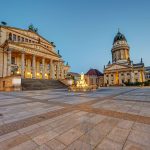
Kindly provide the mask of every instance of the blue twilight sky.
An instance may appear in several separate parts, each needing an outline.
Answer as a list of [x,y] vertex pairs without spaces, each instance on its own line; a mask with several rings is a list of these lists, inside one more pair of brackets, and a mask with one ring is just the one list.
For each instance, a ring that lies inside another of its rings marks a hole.
[[140,61],[141,56],[146,66],[150,64],[150,0],[0,0],[0,21],[6,21],[8,25],[17,27],[27,29],[28,25],[32,23],[36,27],[39,29],[39,33],[50,41],[54,41],[56,45],[56,49],[59,50],[65,60],[68,61],[71,66],[71,71],[82,73],[81,72],[87,72],[89,68],[96,68],[103,72],[103,66],[107,64],[110,59],[111,61],[111,51],[113,39],[119,27],[121,32],[125,35],[130,46],[130,52],[131,58],[135,63]]

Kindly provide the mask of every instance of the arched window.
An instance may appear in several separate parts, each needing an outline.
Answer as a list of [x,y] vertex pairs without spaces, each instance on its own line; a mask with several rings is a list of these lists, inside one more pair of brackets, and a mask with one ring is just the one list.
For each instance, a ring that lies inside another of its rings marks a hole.
[[22,42],[24,42],[24,37],[20,38],[22,39]]
[[18,42],[20,42],[20,36],[18,36]]
[[12,40],[12,33],[9,33],[9,40]]
[[13,41],[16,41],[16,36],[17,35],[13,34]]

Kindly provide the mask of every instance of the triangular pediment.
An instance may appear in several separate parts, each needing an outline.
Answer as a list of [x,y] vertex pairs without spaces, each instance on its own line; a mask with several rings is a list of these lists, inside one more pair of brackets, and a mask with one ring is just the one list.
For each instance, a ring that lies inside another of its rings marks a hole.
[[11,31],[15,32],[19,34],[22,34],[24,36],[31,37],[29,38],[39,39],[39,38],[43,40],[45,43],[50,44],[50,42],[43,37],[37,33],[27,30],[23,29],[21,29],[13,27],[5,26],[7,27],[2,27],[4,28]]
[[125,69],[129,67],[130,66],[121,65],[117,64],[113,64],[111,65],[107,68],[105,69],[108,70],[112,70]]

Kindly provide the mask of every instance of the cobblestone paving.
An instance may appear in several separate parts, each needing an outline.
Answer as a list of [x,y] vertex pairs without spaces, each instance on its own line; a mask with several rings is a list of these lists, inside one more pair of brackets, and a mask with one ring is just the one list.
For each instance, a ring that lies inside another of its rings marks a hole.
[[84,93],[75,93],[64,90],[46,90],[40,91],[8,92],[0,92],[0,150],[9,150],[7,149],[16,150],[149,150],[150,148],[150,88],[138,88],[134,87],[130,88],[122,87],[114,87],[112,88],[102,88],[96,91]]

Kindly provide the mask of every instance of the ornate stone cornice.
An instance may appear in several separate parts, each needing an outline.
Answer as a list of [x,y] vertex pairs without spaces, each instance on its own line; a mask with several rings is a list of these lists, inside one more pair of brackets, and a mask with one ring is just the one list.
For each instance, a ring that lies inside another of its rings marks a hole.
[[34,54],[38,56],[50,59],[59,60],[60,59],[57,55],[53,55],[49,53],[46,53],[42,51],[38,51],[35,49],[34,49],[27,47],[19,45],[13,43],[12,45],[12,43],[8,43],[7,47],[20,52],[25,52],[25,53],[33,55]]
[[[42,40],[42,43],[49,44],[51,46],[53,45],[46,39],[37,33],[27,30],[14,27],[6,26],[0,26],[0,27],[8,30],[12,32],[14,32],[21,35],[34,40],[38,41],[38,39],[34,37],[32,37],[28,35],[24,34],[20,32],[19,31],[23,31],[29,33],[34,34],[40,38],[44,40],[43,42]],[[17,29],[18,31],[16,31]],[[14,30],[13,31],[13,29],[14,29]],[[47,42],[44,42],[45,41]]]

